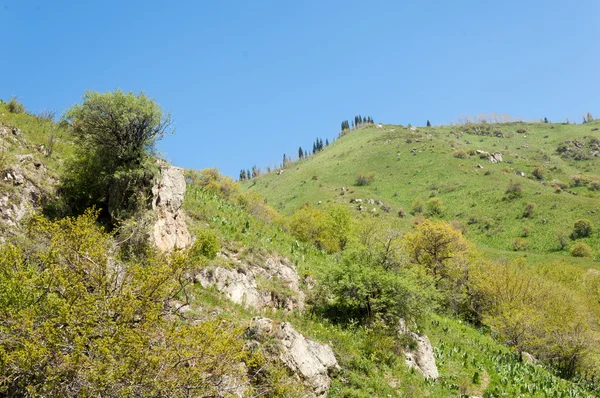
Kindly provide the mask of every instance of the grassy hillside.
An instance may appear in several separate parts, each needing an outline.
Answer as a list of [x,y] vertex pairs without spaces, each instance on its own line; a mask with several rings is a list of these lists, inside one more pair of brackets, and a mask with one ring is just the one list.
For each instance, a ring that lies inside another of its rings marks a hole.
[[[323,151],[307,159],[290,164],[281,175],[273,172],[248,182],[244,186],[265,196],[271,205],[288,215],[305,203],[338,202],[350,205],[350,198],[379,200],[391,207],[391,213],[381,215],[398,218],[397,213],[401,208],[408,214],[415,199],[419,198],[424,202],[433,197],[441,198],[446,210],[442,220],[457,220],[467,237],[482,247],[509,251],[518,250],[529,253],[568,255],[568,251],[560,251],[558,236],[570,234],[577,219],[588,219],[596,226],[600,226],[600,185],[600,157],[596,157],[600,122],[581,125],[509,123],[494,125],[475,125],[419,128],[385,125],[380,130],[374,126],[352,131],[334,142]],[[522,196],[509,200],[505,192],[511,182],[521,184]],[[374,173],[374,181],[367,186],[356,186],[358,173]],[[481,159],[476,150],[502,154],[502,163],[490,163],[484,154]],[[600,249],[600,233],[583,240],[596,250]],[[401,229],[409,230],[411,222],[410,216],[398,223]],[[528,203],[532,203],[534,208],[530,217],[523,217]],[[366,205],[366,209],[382,213],[378,206]],[[594,262],[582,261],[583,267],[594,266]],[[570,150],[560,153],[556,149],[567,146]],[[537,178],[533,173],[537,167],[541,172]],[[584,148],[576,148],[575,141]]]

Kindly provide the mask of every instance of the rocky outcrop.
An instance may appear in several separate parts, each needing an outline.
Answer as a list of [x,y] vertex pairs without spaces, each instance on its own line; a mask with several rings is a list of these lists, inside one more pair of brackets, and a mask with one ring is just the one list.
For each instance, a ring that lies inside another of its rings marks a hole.
[[[0,191],[0,224],[10,228],[17,227],[20,221],[31,212],[41,206],[43,198],[48,194],[40,188],[36,182],[38,178],[47,180],[51,179],[45,175],[45,171],[37,168],[30,170],[24,170],[25,166],[17,165],[13,165],[0,172],[0,181],[12,187],[12,189]],[[33,176],[34,172],[41,175]]]
[[498,152],[495,153],[491,154],[490,154],[488,158],[489,162],[494,163],[500,163],[503,161],[502,154]]
[[219,255],[233,262],[233,267],[229,268],[218,266],[209,266],[203,269],[194,277],[204,288],[214,286],[217,290],[223,293],[231,300],[236,303],[257,309],[261,309],[267,307],[280,308],[290,311],[303,309],[305,297],[299,286],[299,276],[294,265],[286,258],[275,256],[252,264],[240,262],[235,255],[222,253]]
[[183,168],[162,164],[160,170],[160,175],[157,182],[152,188],[153,199],[152,200],[152,209],[155,213],[156,217],[156,221],[150,233],[150,240],[158,249],[164,252],[168,252],[176,248],[185,248],[191,244],[191,238],[186,226],[185,215],[182,209],[186,187],[184,172]]
[[405,349],[404,354],[406,359],[406,363],[409,368],[415,368],[422,372],[423,376],[428,379],[436,379],[440,376],[435,361],[433,348],[427,336],[415,333],[410,331],[403,320],[401,320],[398,332],[409,336],[415,341],[415,347],[412,349]]
[[248,337],[253,341],[259,344],[268,340],[273,340],[278,353],[278,358],[291,370],[296,374],[311,391],[310,396],[322,397],[326,396],[331,383],[330,374],[339,368],[336,358],[330,346],[308,339],[298,332],[287,322],[279,323],[268,318],[256,317],[251,320],[248,330]]

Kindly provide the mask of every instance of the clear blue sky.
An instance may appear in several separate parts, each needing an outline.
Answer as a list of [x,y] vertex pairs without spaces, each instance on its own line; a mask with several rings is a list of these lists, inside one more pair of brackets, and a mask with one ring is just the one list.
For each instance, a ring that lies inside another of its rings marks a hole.
[[497,112],[530,119],[573,120],[580,122],[585,111],[600,116],[600,22],[600,2],[596,0],[562,1],[353,1],[345,0],[283,1],[208,1],[160,1],[0,0],[3,48],[0,64],[0,97],[6,99],[16,94],[33,113],[46,108],[62,112],[80,99],[85,90],[109,91],[118,88],[128,91],[145,91],[174,116],[177,132],[160,143],[159,148],[174,164],[192,168],[219,167],[224,173],[237,177],[240,169],[279,163],[283,154],[296,154],[299,145],[309,149],[317,136],[331,139],[338,134],[340,122],[359,113],[373,116],[377,122],[422,125],[429,119],[434,124],[447,123],[463,115]]

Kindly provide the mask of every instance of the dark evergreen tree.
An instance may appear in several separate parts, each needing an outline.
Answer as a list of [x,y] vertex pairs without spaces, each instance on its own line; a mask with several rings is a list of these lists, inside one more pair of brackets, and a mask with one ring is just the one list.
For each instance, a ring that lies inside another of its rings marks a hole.
[[240,181],[244,181],[246,179],[245,176],[245,171],[243,170],[240,171],[239,179]]
[[326,138],[325,145],[326,146],[330,145],[329,144],[328,138],[327,140]]
[[548,117],[544,117],[544,123],[549,123],[548,119],[546,118]]
[[429,120],[427,120],[427,124],[426,122],[427,127],[431,127],[431,124]]
[[299,147],[298,154],[298,158],[299,160],[303,159],[304,155],[304,153],[301,147]]
[[285,153],[283,155],[283,161],[282,166],[285,167],[286,167],[287,163],[287,159]]
[[248,179],[250,179],[252,175],[249,169],[246,171],[247,180]]

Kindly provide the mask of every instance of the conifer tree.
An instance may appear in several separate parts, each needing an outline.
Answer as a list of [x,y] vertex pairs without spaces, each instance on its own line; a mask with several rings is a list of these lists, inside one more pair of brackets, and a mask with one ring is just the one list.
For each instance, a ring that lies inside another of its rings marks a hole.
[[326,146],[330,145],[329,144],[328,138],[327,140],[326,138],[325,145]]
[[546,118],[548,117],[544,117],[544,123],[549,123],[548,119]]
[[248,179],[250,179],[252,174],[251,173],[249,169],[246,171],[247,180]]
[[240,181],[244,181],[245,179],[245,171],[243,170],[240,171],[239,179]]
[[426,122],[427,127],[431,127],[431,124],[429,120],[427,120],[427,124]]
[[304,155],[303,151],[301,147],[299,147],[298,154],[298,158],[299,160],[303,159]]

